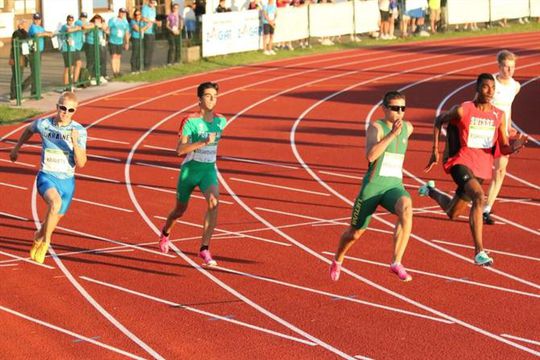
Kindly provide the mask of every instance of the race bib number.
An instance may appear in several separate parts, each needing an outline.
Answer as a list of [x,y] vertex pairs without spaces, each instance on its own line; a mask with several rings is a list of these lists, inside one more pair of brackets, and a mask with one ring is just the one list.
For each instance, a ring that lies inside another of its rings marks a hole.
[[380,176],[391,177],[402,179],[402,171],[404,159],[404,155],[402,154],[390,153],[388,152],[384,154],[383,162],[382,162],[379,174]]
[[193,160],[200,162],[207,163],[212,163],[216,162],[217,152],[217,145],[209,144],[211,145],[207,145],[202,148],[195,151],[194,150]]
[[21,45],[21,51],[22,55],[29,55],[30,51],[29,44],[27,42],[23,42]]
[[492,147],[495,133],[495,125],[475,125],[471,124],[469,128],[469,132],[468,136],[467,145],[470,148],[487,149]]
[[63,151],[59,149],[45,149],[44,159],[43,170],[51,172],[68,173],[72,173],[73,169],[69,163],[69,153]]

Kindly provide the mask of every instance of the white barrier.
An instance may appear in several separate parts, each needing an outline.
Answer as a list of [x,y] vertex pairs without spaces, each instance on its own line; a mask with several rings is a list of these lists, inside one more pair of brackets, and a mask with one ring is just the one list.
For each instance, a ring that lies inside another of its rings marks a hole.
[[490,22],[489,0],[447,0],[448,20],[448,24],[461,24],[475,22]]
[[310,32],[311,36],[318,37],[335,36],[355,33],[354,32],[353,15],[353,2],[342,2],[338,3],[328,3],[314,4],[309,6],[309,14]]
[[540,17],[540,0],[530,0],[530,16],[533,17]]
[[500,20],[504,18],[509,19],[514,19],[529,16],[529,0],[491,0],[491,20],[494,21]]
[[355,32],[357,34],[373,32],[379,30],[379,26],[378,23],[380,18],[380,14],[378,6],[378,0],[370,0],[366,1],[354,1]]
[[274,35],[274,43],[285,42],[309,38],[309,29],[308,6],[303,6],[301,7],[290,7],[278,8],[278,15],[276,19],[276,27]]
[[259,11],[241,11],[239,12],[233,12],[203,15],[202,24],[202,56],[205,57],[247,51],[251,51],[259,49],[260,39],[259,31],[260,25]]

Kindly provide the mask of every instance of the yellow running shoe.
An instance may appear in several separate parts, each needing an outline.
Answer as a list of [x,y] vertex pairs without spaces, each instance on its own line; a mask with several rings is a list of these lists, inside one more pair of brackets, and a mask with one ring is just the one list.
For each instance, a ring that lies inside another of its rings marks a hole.
[[38,248],[35,254],[34,260],[39,263],[42,264],[43,264],[49,247],[49,244],[45,242],[42,242],[40,246]]
[[34,241],[33,244],[33,245],[30,251],[30,256],[32,260],[35,260],[36,253],[42,242],[41,241],[39,242]]

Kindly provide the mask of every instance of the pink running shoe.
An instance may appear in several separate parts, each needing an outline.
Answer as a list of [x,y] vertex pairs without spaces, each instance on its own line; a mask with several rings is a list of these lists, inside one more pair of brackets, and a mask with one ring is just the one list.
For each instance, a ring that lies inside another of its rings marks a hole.
[[203,265],[210,267],[212,266],[216,266],[217,264],[218,263],[214,260],[212,258],[211,254],[209,250],[204,250],[199,253],[199,257],[203,259],[204,263]]
[[159,246],[162,253],[168,253],[170,244],[169,237],[164,235],[165,234],[161,234],[160,237],[159,242]]
[[341,263],[340,263],[335,260],[333,260],[330,269],[330,276],[333,281],[338,281],[338,280],[340,276],[341,267]]
[[397,275],[400,279],[401,280],[406,282],[412,280],[412,276],[409,275],[406,271],[405,267],[400,263],[395,263],[390,265],[390,270]]

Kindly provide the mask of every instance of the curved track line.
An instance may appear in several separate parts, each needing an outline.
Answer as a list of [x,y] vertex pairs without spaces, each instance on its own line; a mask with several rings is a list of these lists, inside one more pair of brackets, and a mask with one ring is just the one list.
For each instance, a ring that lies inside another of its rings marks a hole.
[[[107,311],[87,292],[83,286],[79,284],[57,255],[52,246],[50,246],[49,251],[54,261],[55,261],[59,268],[69,281],[79,292],[85,299],[90,304],[104,317],[113,325],[155,359],[164,359],[163,357],[129,330]],[[37,209],[37,204],[36,200],[37,196],[36,182],[34,182],[34,186],[32,192],[32,215],[37,229],[39,230],[41,226]]]
[[[381,291],[415,306],[454,322],[466,328],[506,344],[537,356],[540,356],[540,352],[534,350],[506,339],[500,336],[460,320],[421,303],[415,301],[409,298],[381,286],[343,267],[342,271],[363,282]],[[319,101],[306,110],[295,122],[292,129],[290,138],[292,150],[300,165],[322,186],[330,192],[352,207],[353,203],[335,190],[321,179],[318,176],[303,160],[296,147],[295,140],[295,132],[302,119],[313,109],[324,102],[354,87],[352,86],[324,98]],[[299,247],[329,264],[332,262],[293,239],[287,236],[287,239]],[[373,217],[389,226],[393,227],[393,224],[379,217]],[[259,219],[264,220],[258,214],[254,213],[252,215]],[[424,240],[425,243],[438,249],[438,247]],[[446,252],[452,253],[442,248],[440,249]],[[235,196],[235,200],[242,201]],[[225,180],[220,177],[220,180]],[[241,204],[244,207],[243,201]]]

